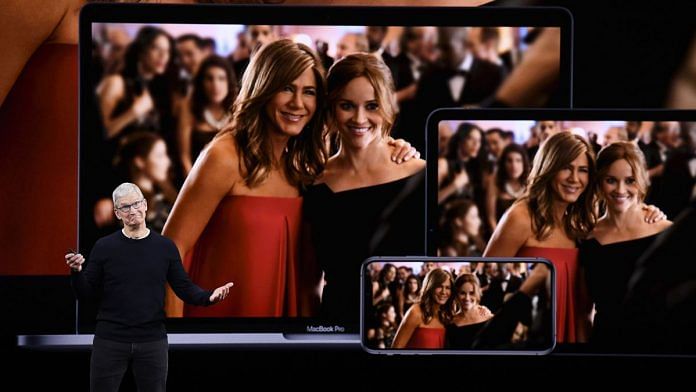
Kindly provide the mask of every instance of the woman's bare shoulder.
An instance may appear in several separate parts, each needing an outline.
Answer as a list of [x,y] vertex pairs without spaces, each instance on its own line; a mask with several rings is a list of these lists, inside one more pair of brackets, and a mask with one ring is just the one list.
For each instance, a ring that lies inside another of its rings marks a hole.
[[202,158],[197,161],[202,161],[202,164],[217,170],[222,170],[228,173],[231,171],[238,172],[240,158],[238,152],[236,142],[231,134],[224,134],[214,139],[210,143],[201,153]]
[[511,222],[508,223],[518,226],[531,227],[531,216],[529,208],[529,204],[527,200],[522,200],[513,204],[504,215],[503,218]]
[[412,305],[407,312],[405,316],[404,316],[407,321],[412,322],[418,324],[422,321],[422,311],[419,303],[417,302]]
[[120,74],[112,74],[104,77],[97,87],[97,94],[102,96],[107,95],[115,95],[122,94],[125,88],[125,82],[123,78]]
[[46,42],[54,43],[77,44],[78,40],[79,14],[82,6],[86,4],[87,0],[63,0],[56,3],[62,3],[63,8],[63,12],[59,21],[55,29],[51,33],[51,34]]
[[673,222],[665,219],[656,223],[655,224],[655,225],[659,231],[661,231],[665,230],[673,225]]
[[408,176],[413,175],[425,169],[426,165],[426,161],[422,159],[418,158],[419,159],[411,159],[399,165],[402,171]]
[[527,243],[528,239],[533,236],[532,225],[532,221],[527,201],[518,201],[505,212],[498,225],[492,237],[491,242],[486,250],[486,255],[496,255],[488,253],[492,249],[499,249],[491,247],[491,243],[502,244],[506,244],[505,247],[512,247],[503,253],[505,254],[510,251],[516,252],[519,247]]

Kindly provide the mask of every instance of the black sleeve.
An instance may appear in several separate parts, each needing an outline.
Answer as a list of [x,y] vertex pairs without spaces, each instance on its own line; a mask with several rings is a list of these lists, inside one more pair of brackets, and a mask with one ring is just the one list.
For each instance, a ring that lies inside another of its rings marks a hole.
[[500,310],[485,324],[483,328],[478,334],[473,345],[474,349],[491,349],[499,347],[506,344],[509,344],[518,322],[522,322],[527,325],[529,325],[532,308],[531,298],[525,294],[518,291],[509,300],[505,302]]
[[89,299],[95,297],[100,293],[102,288],[103,270],[104,256],[102,251],[103,246],[98,241],[90,253],[89,258],[85,263],[81,272],[71,271],[71,284],[76,295],[79,300]]
[[170,258],[167,276],[167,280],[170,285],[177,296],[185,302],[193,305],[206,306],[211,304],[209,298],[213,292],[204,290],[193,283],[188,275],[183,268],[182,263],[178,255],[178,251],[175,251],[175,257]]

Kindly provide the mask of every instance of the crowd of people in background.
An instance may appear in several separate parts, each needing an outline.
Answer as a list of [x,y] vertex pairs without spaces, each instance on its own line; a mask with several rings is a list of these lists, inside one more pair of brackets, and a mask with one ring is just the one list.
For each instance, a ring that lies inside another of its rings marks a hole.
[[[270,195],[261,185],[266,181],[266,169],[265,130],[255,135],[251,130],[276,122],[298,108],[291,104],[277,114],[268,112],[278,102],[269,95],[293,87],[296,81],[283,80],[292,69],[272,68],[276,58],[285,52],[277,48],[251,71],[254,60],[265,48],[287,39],[305,47],[320,60],[311,84],[317,106],[303,104],[312,120],[312,131],[304,130],[281,151],[279,160],[292,156],[282,174],[292,186],[276,196],[304,195],[305,216],[302,221],[315,228],[302,236],[313,237],[317,255],[294,255],[286,261],[293,265],[301,257],[304,270],[288,269],[287,284],[307,287],[316,277],[310,265],[318,264],[321,272],[321,312],[329,319],[357,323],[357,305],[348,293],[358,288],[344,273],[336,273],[334,265],[346,269],[373,254],[417,254],[424,250],[421,219],[414,219],[404,210],[417,211],[424,202],[424,161],[417,159],[407,162],[387,144],[392,137],[404,139],[420,151],[425,150],[425,121],[434,104],[472,106],[490,103],[504,78],[521,60],[531,28],[458,28],[368,26],[363,29],[323,27],[332,39],[291,26],[241,25],[234,45],[185,31],[155,25],[129,26],[102,24],[94,26],[93,60],[88,72],[93,86],[89,126],[85,128],[87,172],[86,204],[91,204],[94,227],[84,231],[96,238],[115,229],[111,200],[106,196],[115,183],[129,180],[141,187],[148,203],[148,224],[155,230],[174,237],[186,267],[196,282],[220,275],[211,269],[197,270],[206,239],[221,231],[213,228],[216,214],[221,214],[229,199],[215,197],[216,212],[206,226],[190,230],[208,219],[207,202],[188,200],[209,192],[203,181],[216,171],[201,158],[212,144],[228,144],[224,136],[233,133],[244,185],[229,193]],[[294,304],[302,302],[301,310],[287,304],[286,291],[280,284],[279,305],[254,307],[254,311],[232,304],[218,316],[313,315],[317,313],[314,296],[291,297]],[[326,237],[325,227],[335,229],[336,211],[346,211],[344,222],[354,222],[354,229],[366,238],[358,244]],[[381,199],[358,212],[344,207],[357,205],[345,197]],[[166,309],[170,316],[189,315],[170,295]],[[365,165],[368,175],[361,181],[348,181],[356,165]],[[338,246],[351,250],[343,254],[348,263],[328,263]],[[224,254],[232,255],[254,242],[249,240]],[[394,226],[415,240],[396,239]],[[363,141],[364,130],[379,132],[373,139]],[[233,173],[226,173],[213,187],[226,183]],[[309,159],[326,147],[326,155]],[[235,288],[238,293],[245,289],[242,283]],[[91,241],[86,237],[83,243],[89,249]],[[385,157],[384,162],[365,157]],[[299,200],[290,210],[301,207]],[[322,87],[328,79],[328,91]]]
[[522,145],[507,141],[505,135],[513,132],[497,128],[485,129],[473,122],[461,122],[453,132],[440,124],[441,144],[438,166],[438,200],[440,204],[438,253],[444,256],[543,257],[552,261],[557,272],[556,288],[559,300],[556,316],[558,341],[562,343],[590,342],[605,350],[625,349],[630,346],[629,336],[637,339],[636,322],[627,323],[622,304],[629,291],[629,283],[641,255],[680,212],[687,209],[696,192],[696,163],[693,140],[696,124],[689,122],[642,121],[610,122],[536,121]]
[[[404,27],[368,26],[363,31],[337,30],[335,41],[302,33],[287,26],[252,25],[243,26],[230,53],[223,53],[215,39],[189,32],[174,36],[164,27],[144,25],[137,32],[119,25],[103,24],[96,27],[93,45],[93,60],[88,74],[95,91],[92,103],[95,115],[90,127],[90,185],[95,227],[105,233],[114,225],[107,191],[121,181],[133,181],[143,189],[149,201],[159,212],[157,218],[152,214],[150,220],[166,218],[178,191],[202,150],[232,118],[230,112],[251,57],[261,47],[280,38],[289,38],[308,44],[320,58],[325,71],[336,61],[351,53],[372,53],[384,61],[393,79],[398,113],[391,135],[409,142],[419,151],[425,151],[425,121],[430,111],[438,107],[484,105],[491,102],[497,89],[507,75],[522,59],[526,48],[539,33],[533,29],[486,27],[466,28]],[[139,158],[129,157],[130,144],[151,144],[143,134],[151,134],[163,141],[166,151],[152,151],[138,146]],[[167,168],[165,177],[151,172],[154,165]]]
[[438,168],[438,200],[440,207],[438,253],[443,256],[480,256],[503,215],[513,203],[524,196],[533,161],[541,144],[551,136],[564,131],[580,135],[588,142],[595,156],[601,149],[616,142],[630,142],[637,146],[643,155],[650,185],[645,198],[646,203],[656,206],[670,218],[674,218],[689,205],[689,200],[696,195],[694,184],[696,176],[696,163],[694,159],[696,124],[689,122],[677,122],[629,121],[622,124],[598,122],[586,129],[573,126],[573,122],[553,121],[536,121],[530,129],[526,140],[522,141],[512,130],[505,130],[497,127],[485,129],[472,122],[460,122],[454,130],[446,121],[440,124]]

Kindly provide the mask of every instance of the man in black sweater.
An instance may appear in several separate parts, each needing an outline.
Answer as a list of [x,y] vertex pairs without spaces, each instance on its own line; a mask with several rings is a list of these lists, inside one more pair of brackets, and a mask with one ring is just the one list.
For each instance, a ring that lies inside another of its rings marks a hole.
[[131,363],[138,391],[165,391],[168,363],[168,344],[164,323],[164,311],[165,283],[169,283],[176,294],[187,303],[204,306],[219,302],[227,296],[232,283],[228,283],[211,292],[194,285],[184,270],[175,244],[169,239],[149,230],[145,223],[147,203],[140,189],[135,184],[125,183],[118,186],[113,193],[114,211],[117,218],[123,221],[124,228],[97,241],[90,254],[89,262],[83,268],[84,258],[80,253],[69,253],[64,256],[71,271],[71,281],[78,298],[97,296],[100,301],[90,367],[90,387],[92,391],[117,391],[127,367]]

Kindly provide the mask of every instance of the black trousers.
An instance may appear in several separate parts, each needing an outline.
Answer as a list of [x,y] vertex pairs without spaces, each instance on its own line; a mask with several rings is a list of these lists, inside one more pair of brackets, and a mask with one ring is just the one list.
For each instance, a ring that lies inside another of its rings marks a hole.
[[168,367],[168,339],[164,339],[156,341],[137,343],[125,343],[105,339],[94,336],[90,366],[90,391],[95,392],[117,392],[127,368],[131,365],[135,382],[139,392],[165,391]]

